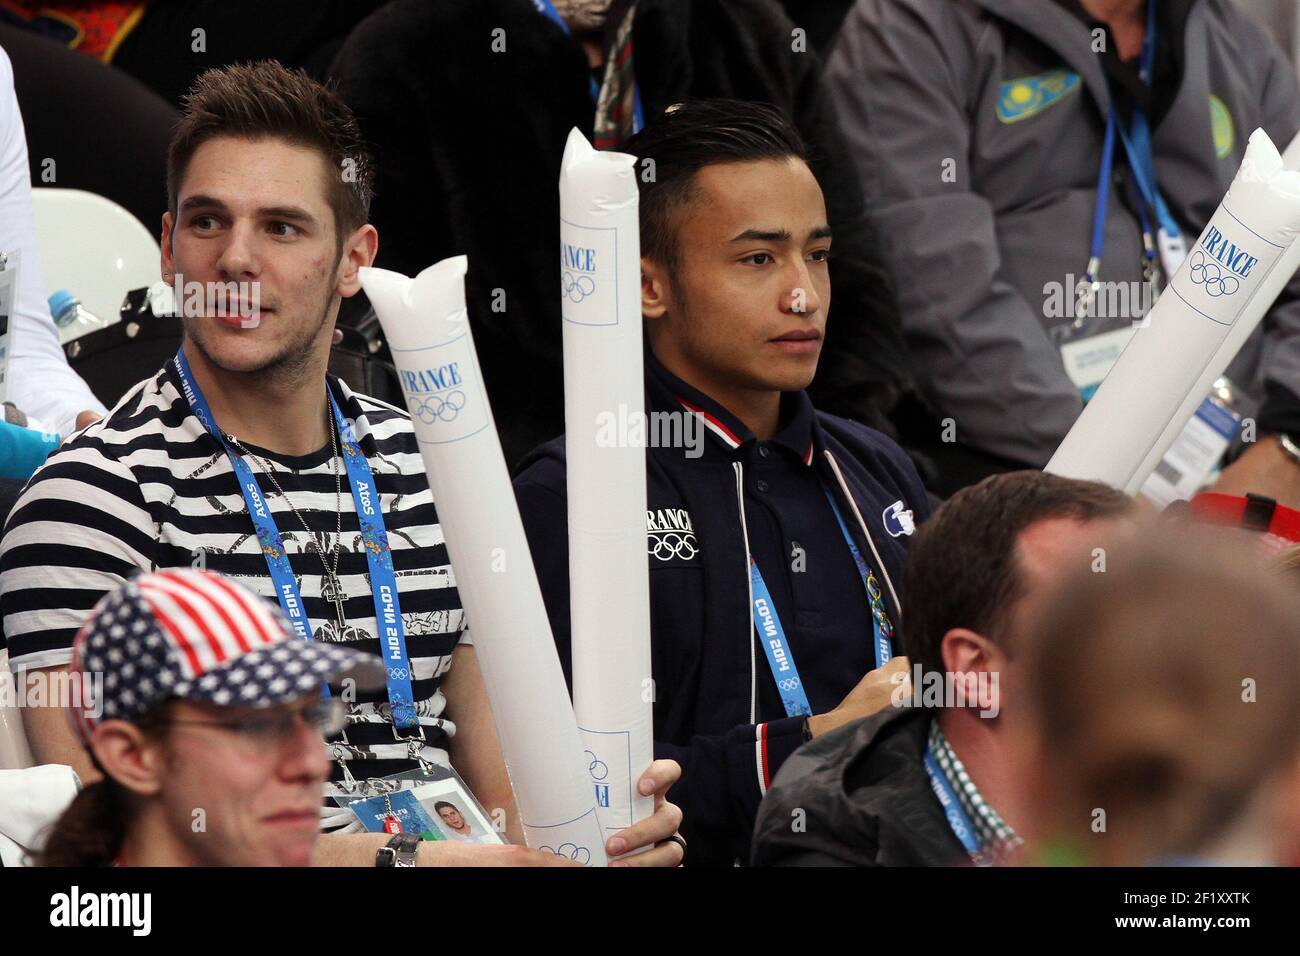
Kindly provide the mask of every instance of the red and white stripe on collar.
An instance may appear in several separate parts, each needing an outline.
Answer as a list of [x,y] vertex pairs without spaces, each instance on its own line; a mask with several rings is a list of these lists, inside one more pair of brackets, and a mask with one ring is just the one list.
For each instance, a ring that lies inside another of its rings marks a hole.
[[755,756],[757,776],[760,796],[765,796],[773,778],[769,769],[767,736],[768,727],[767,723],[756,725]]
[[[742,443],[741,439],[737,436],[718,419],[707,411],[679,396],[675,396],[677,401],[687,410],[701,417],[707,427],[729,447],[736,450]],[[804,459],[805,465],[811,466],[814,449],[814,444],[811,438]]]
[[698,406],[678,396],[677,401],[687,410],[700,416],[708,428],[732,449],[738,448],[742,443],[741,439],[732,432],[717,418]]

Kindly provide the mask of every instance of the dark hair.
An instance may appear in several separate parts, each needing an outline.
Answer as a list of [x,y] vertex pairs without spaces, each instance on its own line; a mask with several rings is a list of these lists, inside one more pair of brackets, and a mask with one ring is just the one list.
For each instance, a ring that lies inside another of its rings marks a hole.
[[1004,636],[1003,628],[1009,609],[1021,595],[1021,582],[1016,563],[1016,542],[1021,532],[1039,521],[1055,518],[1094,520],[1124,516],[1133,509],[1133,501],[1123,493],[1097,482],[1069,479],[1038,471],[1021,471],[991,477],[952,496],[921,527],[907,552],[903,580],[903,640],[912,665],[921,665],[924,673],[944,671],[940,647],[944,635],[952,628],[967,628],[995,640]]
[[373,185],[373,164],[357,121],[344,100],[300,70],[290,70],[274,59],[211,69],[201,74],[183,99],[183,115],[174,129],[168,152],[167,173],[168,205],[174,216],[178,211],[179,187],[193,155],[202,144],[215,137],[229,136],[253,139],[277,138],[319,150],[335,174],[327,176],[330,206],[333,211],[339,245],[345,235],[368,221]]
[[[1281,767],[1292,765],[1300,749],[1300,608],[1293,583],[1264,569],[1258,554],[1218,530],[1165,526],[1139,540],[1111,548],[1104,575],[1080,568],[1057,583],[1028,628],[1024,658],[1025,711],[1037,742],[1032,756],[1046,790],[1035,795],[1034,805],[1046,821],[1039,829],[1103,865],[1150,865],[1170,856],[1200,854],[1230,832],[1266,781]],[[1092,828],[1096,808],[1106,809],[1106,827]]]
[[679,262],[677,242],[678,213],[694,196],[694,175],[707,166],[726,163],[795,158],[808,161],[808,151],[797,131],[778,109],[766,104],[725,99],[700,99],[677,104],[649,122],[645,128],[626,142],[624,151],[638,157],[641,255],[675,269]]
[[[84,787],[51,827],[42,849],[34,857],[36,864],[43,867],[109,866],[121,852],[124,840],[137,812],[137,802],[129,790],[105,772],[91,750],[91,760],[101,779]],[[147,735],[156,737],[164,732],[172,698],[154,705],[131,721]]]
[[458,813],[462,812],[454,804],[447,801],[437,801],[434,805],[435,812],[440,812],[443,807],[451,808]]

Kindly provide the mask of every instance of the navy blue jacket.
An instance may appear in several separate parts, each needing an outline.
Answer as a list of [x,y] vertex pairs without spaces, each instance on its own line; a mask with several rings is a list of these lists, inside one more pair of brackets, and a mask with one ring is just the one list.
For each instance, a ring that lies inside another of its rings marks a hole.
[[[684,810],[683,830],[692,864],[727,864],[746,859],[758,804],[781,764],[803,741],[803,717],[787,717],[752,620],[747,536],[755,532],[754,475],[780,453],[792,468],[811,468],[836,500],[862,555],[881,581],[886,613],[897,629],[900,614],[895,597],[911,527],[929,515],[929,501],[911,461],[891,439],[861,424],[815,411],[805,392],[783,395],[783,420],[790,422],[772,442],[761,443],[734,416],[660,367],[647,350],[647,412],[680,412],[699,408],[704,422],[702,454],[689,458],[682,447],[647,448],[647,542],[650,583],[656,757],[678,760],[684,775],[668,796]],[[514,488],[566,677],[571,682],[569,580],[564,437],[539,447],[522,461]],[[852,649],[805,643],[797,663],[815,714],[835,707],[870,667],[870,612],[861,615],[864,632]],[[825,542],[804,542],[849,553],[828,506],[824,508],[830,530]],[[856,571],[851,599],[866,602]],[[765,579],[780,573],[783,561],[765,567]],[[739,491],[742,486],[750,518],[746,529]],[[787,633],[799,630],[800,620],[786,620]],[[824,492],[811,482],[812,495],[824,500]],[[797,455],[790,450],[796,440],[804,442]],[[828,455],[843,475],[841,485]]]

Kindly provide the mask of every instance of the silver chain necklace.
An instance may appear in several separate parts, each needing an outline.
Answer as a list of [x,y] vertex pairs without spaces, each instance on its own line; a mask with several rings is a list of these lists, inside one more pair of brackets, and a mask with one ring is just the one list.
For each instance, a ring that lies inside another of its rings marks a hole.
[[[334,605],[338,634],[342,637],[345,621],[343,602],[344,593],[337,574],[341,547],[341,479],[336,431],[327,406],[327,422],[331,438],[332,466],[335,481],[336,501],[336,536],[333,549],[333,568],[327,561],[320,547],[316,551],[325,571],[326,577],[325,585],[322,589],[322,598]],[[315,536],[305,520],[279,483],[269,462],[246,448],[234,435],[226,433],[227,440],[244,454],[253,458],[262,468],[279,494],[287,503],[309,537]]]

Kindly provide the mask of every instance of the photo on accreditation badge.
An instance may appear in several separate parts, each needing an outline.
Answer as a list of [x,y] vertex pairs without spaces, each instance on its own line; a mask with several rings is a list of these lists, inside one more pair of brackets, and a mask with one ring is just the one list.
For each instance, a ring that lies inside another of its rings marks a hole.
[[436,838],[466,843],[487,844],[504,844],[505,840],[486,817],[478,803],[459,781],[453,779],[440,781],[417,787],[411,792],[423,809],[432,814],[437,829],[440,835]]

